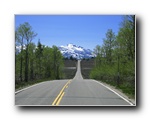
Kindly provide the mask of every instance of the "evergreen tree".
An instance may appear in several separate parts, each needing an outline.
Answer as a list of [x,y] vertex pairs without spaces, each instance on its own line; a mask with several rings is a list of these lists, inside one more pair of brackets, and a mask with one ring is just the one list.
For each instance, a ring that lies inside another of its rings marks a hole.
[[37,67],[37,72],[38,78],[42,78],[42,67],[41,63],[43,55],[43,46],[40,41],[39,39],[36,51]]

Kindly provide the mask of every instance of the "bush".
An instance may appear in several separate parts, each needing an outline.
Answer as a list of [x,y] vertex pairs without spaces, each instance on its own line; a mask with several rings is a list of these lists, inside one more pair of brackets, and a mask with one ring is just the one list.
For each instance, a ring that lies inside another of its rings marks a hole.
[[112,65],[113,64],[104,64],[100,66],[97,66],[91,70],[90,77],[90,78],[98,80],[100,80],[107,83],[115,86],[121,89],[122,89],[123,92],[126,93],[130,94],[134,96],[135,92],[135,77],[134,68],[134,64],[133,62],[129,62],[124,64],[124,63],[119,65],[119,87],[117,82],[118,76],[118,65],[117,63]]

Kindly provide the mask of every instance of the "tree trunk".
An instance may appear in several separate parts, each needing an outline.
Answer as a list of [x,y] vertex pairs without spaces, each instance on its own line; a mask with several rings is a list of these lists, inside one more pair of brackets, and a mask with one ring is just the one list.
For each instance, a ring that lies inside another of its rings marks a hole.
[[20,66],[20,79],[22,82],[22,69],[23,59],[22,55],[23,49],[23,43],[21,46],[21,53]]
[[25,64],[25,82],[28,82],[28,43],[27,41],[26,51]]
[[30,79],[32,79],[33,81],[34,77],[34,73],[33,64],[33,60],[31,60],[30,63]]

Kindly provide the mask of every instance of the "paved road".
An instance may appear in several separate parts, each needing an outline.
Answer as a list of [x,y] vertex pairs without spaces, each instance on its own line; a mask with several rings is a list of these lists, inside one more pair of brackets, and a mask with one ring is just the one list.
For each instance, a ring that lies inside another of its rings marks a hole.
[[17,92],[15,96],[15,105],[22,105],[20,106],[29,105],[66,105],[80,105],[78,106],[85,105],[94,105],[99,106],[97,105],[104,106],[102,105],[115,106],[120,105],[127,106],[132,104],[126,100],[115,93],[111,90],[102,85],[98,82],[94,80],[90,79],[83,79],[81,74],[80,65],[80,61],[78,61],[77,71],[75,76],[73,79],[69,80],[55,80],[41,83],[37,85],[31,87],[27,89]]

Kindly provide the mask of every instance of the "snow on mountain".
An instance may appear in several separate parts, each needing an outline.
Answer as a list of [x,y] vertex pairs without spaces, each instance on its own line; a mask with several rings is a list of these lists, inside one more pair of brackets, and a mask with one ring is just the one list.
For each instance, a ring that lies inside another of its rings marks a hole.
[[[88,49],[84,49],[83,47],[74,45],[73,44],[69,44],[66,46],[62,46],[58,47],[58,48],[62,54],[65,58],[69,58],[69,60],[71,56],[72,57],[76,59],[81,59],[85,58],[86,59],[94,57],[96,57],[96,56],[93,52],[92,50]],[[16,54],[18,54],[21,50],[21,46],[16,46]],[[27,49],[26,48],[25,44],[23,47],[23,50]]]
[[73,58],[80,59],[87,58],[85,59],[95,57],[95,55],[92,50],[88,49],[84,49],[83,47],[74,45],[73,44],[69,44],[66,46],[62,46],[58,47],[58,48],[62,54],[65,58],[70,58],[72,55]]

